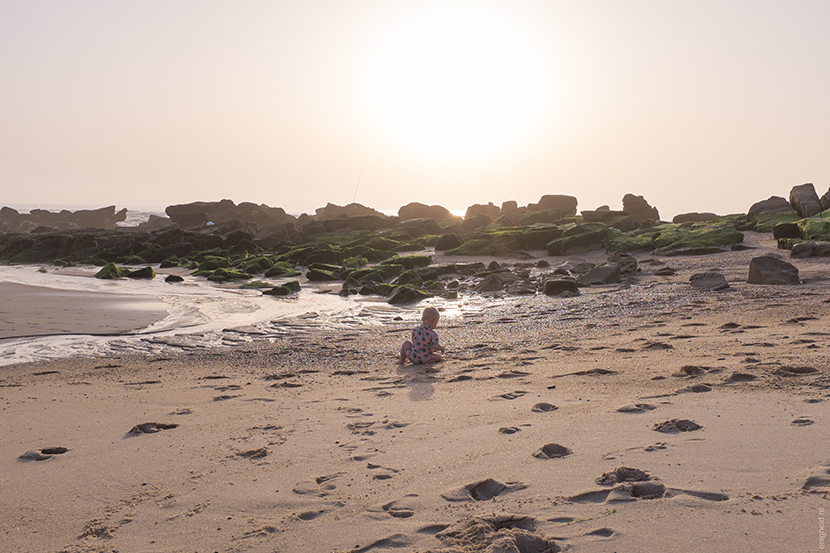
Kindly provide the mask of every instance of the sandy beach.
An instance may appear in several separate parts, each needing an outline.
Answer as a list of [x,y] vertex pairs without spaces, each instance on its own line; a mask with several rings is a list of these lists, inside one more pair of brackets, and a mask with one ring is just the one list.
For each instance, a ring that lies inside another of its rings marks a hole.
[[[795,260],[805,283],[799,286],[746,285],[747,260],[761,253],[775,253],[772,237],[747,233],[751,250],[704,256],[659,259],[637,254],[643,272],[627,286],[598,287],[576,298],[508,297],[469,311],[442,302],[444,317],[438,331],[447,350],[446,360],[434,365],[396,364],[397,349],[410,332],[420,307],[408,307],[377,325],[334,330],[305,323],[294,332],[256,337],[227,348],[195,348],[168,355],[112,355],[11,365],[0,368],[0,407],[4,428],[0,442],[0,533],[5,551],[99,551],[406,552],[699,551],[821,551],[830,484],[827,347],[830,271],[825,261]],[[689,287],[690,274],[715,268],[725,275],[731,287],[717,293]],[[120,330],[142,324],[156,312],[107,311]],[[672,277],[652,276],[653,268],[668,265],[678,270]],[[13,320],[20,304],[4,303],[5,318]]]

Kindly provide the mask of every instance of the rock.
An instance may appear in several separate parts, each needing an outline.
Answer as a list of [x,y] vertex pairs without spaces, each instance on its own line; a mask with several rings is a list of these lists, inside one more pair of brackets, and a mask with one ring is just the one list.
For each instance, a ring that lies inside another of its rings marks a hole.
[[643,196],[636,196],[629,193],[624,196],[622,200],[623,206],[623,210],[629,213],[636,222],[640,223],[644,221],[651,221],[655,222],[660,220],[658,210],[654,207],[650,206]]
[[518,280],[507,286],[506,292],[511,295],[531,295],[536,293],[537,289],[535,284],[528,280]]
[[436,251],[444,251],[456,248],[464,244],[464,240],[457,234],[446,234],[441,236],[434,246]]
[[705,222],[714,220],[719,218],[719,216],[713,213],[707,212],[702,213],[694,212],[679,214],[673,217],[672,221],[673,223],[696,222]]
[[676,274],[676,270],[672,268],[667,266],[668,267],[663,267],[655,271],[654,270],[654,275],[657,276],[670,276]]
[[604,265],[595,267],[577,279],[577,284],[585,286],[598,285],[616,283],[620,281],[620,266],[616,264]]
[[559,222],[562,219],[563,215],[560,211],[551,209],[552,210],[535,211],[529,210],[521,213],[519,220],[519,225],[547,224]]
[[732,226],[726,224],[712,223],[684,223],[680,225],[666,225],[654,239],[652,243],[657,255],[699,255],[724,251],[724,247],[743,242],[743,234],[739,232]]
[[405,285],[401,286],[396,286],[388,301],[389,304],[397,304],[408,303],[431,297],[431,293],[421,290],[419,290],[409,285]]
[[345,206],[339,206],[328,202],[325,207],[316,209],[313,218],[319,222],[334,219],[338,219],[354,217],[369,216],[377,217],[382,219],[386,217],[383,213],[357,203],[352,203]]
[[590,223],[577,225],[563,233],[562,237],[549,242],[546,247],[548,254],[552,256],[559,256],[596,250],[602,248],[604,243],[607,227],[600,223]]
[[621,276],[629,276],[637,273],[639,270],[638,262],[634,257],[625,253],[616,252],[608,257],[608,262],[619,265]]
[[444,233],[444,231],[435,219],[429,218],[410,218],[412,219],[402,220],[397,224],[396,228],[400,229],[404,229],[408,231],[410,236],[439,235]]
[[123,271],[113,263],[109,263],[106,265],[94,275],[95,278],[104,279],[115,279],[120,278],[124,276],[124,271]]
[[537,204],[528,204],[527,210],[538,211],[554,210],[559,212],[561,216],[572,217],[576,215],[578,202],[576,198],[568,195],[543,195]]
[[624,211],[598,210],[594,211],[582,211],[581,214],[585,222],[600,222],[605,224],[610,227],[616,228],[624,232],[629,232],[640,228],[636,220],[628,213]]
[[169,275],[165,278],[165,282],[170,283],[176,283],[183,282],[184,278],[178,275]]
[[823,242],[821,243],[817,243],[815,250],[813,254],[816,257],[830,257],[830,243]]
[[137,279],[153,279],[156,275],[152,267],[147,266],[147,267],[142,268],[134,271],[130,271],[123,275],[128,278]]
[[797,212],[785,198],[773,196],[764,201],[757,202],[751,206],[747,213],[747,219],[753,219],[760,215],[773,215],[789,213],[797,214]]
[[790,196],[790,203],[801,218],[811,217],[823,211],[821,201],[812,183],[806,183],[802,185],[795,186],[791,189]]
[[812,257],[816,254],[817,244],[814,242],[804,242],[800,243],[794,244],[790,252],[790,258],[807,258]]
[[571,293],[576,295],[580,294],[576,281],[568,278],[549,278],[544,281],[543,290],[546,295],[559,295],[565,293]]
[[253,243],[265,250],[275,250],[281,245],[285,243],[295,243],[301,241],[303,236],[297,227],[291,223],[286,224],[276,224],[263,227],[253,238]]
[[499,274],[494,273],[487,276],[473,288],[477,292],[489,292],[502,291],[504,286],[504,282]]
[[420,218],[428,218],[437,221],[460,221],[460,218],[454,215],[444,207],[437,205],[429,206],[416,202],[412,202],[400,208],[398,212],[401,221]]
[[750,263],[749,274],[747,282],[753,284],[782,285],[793,285],[800,284],[800,281],[797,268],[779,258],[771,256],[764,256],[753,258]]
[[690,285],[695,288],[704,290],[717,291],[729,288],[729,285],[725,277],[721,274],[716,272],[694,273],[690,278]]
[[500,215],[487,225],[486,228],[491,229],[503,228],[516,226],[515,222],[507,215]]
[[795,222],[782,222],[775,224],[772,228],[773,235],[775,239],[785,238],[801,238],[801,231],[799,225]]
[[501,209],[501,213],[506,214],[510,214],[519,211],[518,202],[511,200],[510,201],[506,201],[502,203]]
[[828,189],[828,191],[823,194],[820,199],[820,201],[822,206],[822,210],[826,210],[830,209],[830,189]]
[[501,210],[491,202],[486,205],[479,204],[475,204],[468,207],[465,213],[465,219],[478,215],[483,215],[492,221],[499,217],[501,214]]
[[401,265],[408,270],[430,266],[432,261],[432,257],[423,255],[401,256],[396,255],[385,260],[380,265]]

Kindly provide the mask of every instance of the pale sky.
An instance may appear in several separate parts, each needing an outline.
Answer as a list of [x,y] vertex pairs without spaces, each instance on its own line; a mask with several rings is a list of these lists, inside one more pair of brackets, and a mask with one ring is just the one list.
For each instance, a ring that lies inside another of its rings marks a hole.
[[536,202],[543,193],[576,195],[581,210],[604,205],[620,210],[624,193],[643,195],[666,219],[683,212],[743,213],[755,202],[773,195],[787,196],[794,185],[812,181],[822,195],[830,186],[830,1],[525,0],[434,0],[160,1],[0,0],[0,204],[166,205],[227,198],[282,207],[292,213],[309,212],[330,202],[343,206],[352,201],[387,211],[413,201],[462,210],[473,203]]

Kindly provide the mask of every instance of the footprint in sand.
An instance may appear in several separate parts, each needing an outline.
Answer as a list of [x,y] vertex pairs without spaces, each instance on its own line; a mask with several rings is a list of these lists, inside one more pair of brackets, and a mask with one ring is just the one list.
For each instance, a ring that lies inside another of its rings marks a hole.
[[493,479],[489,478],[484,480],[471,483],[457,489],[442,493],[441,496],[445,500],[453,502],[466,501],[486,501],[505,493],[513,492],[525,489],[527,486],[520,482],[514,482],[502,483]]
[[827,488],[830,488],[830,467],[823,467],[815,474],[807,478],[802,487],[802,490],[809,491],[813,490],[820,491],[823,493],[827,491]]
[[523,396],[529,392],[525,391],[516,390],[516,391],[498,395],[490,398],[491,401],[495,401],[504,399],[505,400],[513,400]]
[[791,422],[792,427],[793,426],[808,426],[814,424],[814,420],[804,417],[799,417]]
[[555,459],[564,457],[572,453],[571,450],[557,443],[551,443],[544,446],[532,454],[535,457],[541,459]]
[[170,424],[151,422],[144,423],[134,426],[127,434],[146,434],[155,433],[163,430],[177,428],[179,424]]
[[712,391],[712,388],[708,385],[701,383],[679,389],[675,392],[676,394],[689,393],[703,393]]
[[520,431],[520,429],[516,427],[501,427],[500,429],[499,427],[499,432],[505,434],[512,434],[516,433]]
[[266,457],[269,453],[268,449],[262,446],[261,448],[244,451],[237,452],[236,455],[237,457],[251,459],[258,459]]
[[674,433],[694,431],[701,429],[703,427],[691,420],[683,419],[673,419],[654,425],[653,430],[664,433]]
[[639,469],[626,467],[618,467],[613,471],[604,473],[595,480],[596,484],[604,486],[611,486],[625,482],[640,482],[647,481],[652,479],[650,475],[644,471]]
[[70,450],[64,447],[48,447],[37,450],[30,450],[19,456],[18,459],[22,461],[41,461],[49,459],[56,455],[64,454]]
[[457,521],[434,536],[451,550],[476,551],[510,551],[534,553],[557,553],[562,550],[555,541],[535,531],[535,522],[532,517],[519,515],[493,515],[485,517],[472,516]]
[[316,478],[312,481],[304,481],[299,483],[292,489],[293,493],[300,495],[309,496],[324,497],[329,495],[331,491],[335,490],[337,486],[334,481],[346,473],[339,472],[329,475],[321,476]]
[[554,411],[558,409],[558,407],[548,403],[542,402],[534,405],[531,409],[532,412],[550,412]]
[[644,413],[656,409],[655,405],[644,403],[633,404],[625,405],[617,409],[617,412],[626,413]]

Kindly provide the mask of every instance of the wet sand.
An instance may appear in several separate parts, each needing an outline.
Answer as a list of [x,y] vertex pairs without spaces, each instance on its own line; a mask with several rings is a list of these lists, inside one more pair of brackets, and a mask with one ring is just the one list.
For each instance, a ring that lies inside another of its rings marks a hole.
[[101,335],[119,334],[143,328],[167,317],[167,305],[156,299],[129,295],[97,293],[55,289],[4,282],[0,282],[0,340],[11,338],[76,334]]

